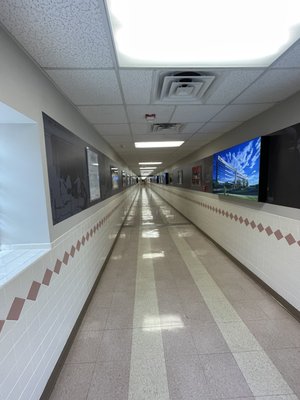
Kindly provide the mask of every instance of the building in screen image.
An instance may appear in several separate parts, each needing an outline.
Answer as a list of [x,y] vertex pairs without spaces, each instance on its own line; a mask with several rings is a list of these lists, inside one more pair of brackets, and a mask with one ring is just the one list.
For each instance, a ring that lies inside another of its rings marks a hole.
[[213,193],[233,196],[257,201],[259,193],[259,175],[260,165],[261,139],[260,137],[235,146],[215,154],[213,158]]

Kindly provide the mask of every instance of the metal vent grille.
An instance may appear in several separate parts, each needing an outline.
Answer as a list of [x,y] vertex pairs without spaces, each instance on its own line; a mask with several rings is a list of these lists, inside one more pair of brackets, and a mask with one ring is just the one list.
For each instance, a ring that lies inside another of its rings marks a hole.
[[178,71],[168,72],[157,72],[156,76],[154,96],[153,102],[157,104],[203,104],[203,97],[215,79],[215,75],[205,72],[198,71],[192,70],[194,71],[188,71],[182,72]]
[[152,124],[151,127],[151,132],[162,133],[178,133],[180,132],[181,124],[177,123],[158,123],[156,124]]

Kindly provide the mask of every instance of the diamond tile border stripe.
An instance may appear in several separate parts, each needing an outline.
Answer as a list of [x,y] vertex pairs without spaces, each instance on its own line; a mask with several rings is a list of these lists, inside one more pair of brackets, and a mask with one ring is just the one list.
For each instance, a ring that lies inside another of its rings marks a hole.
[[[226,210],[222,210],[214,207],[202,201],[197,201],[184,196],[174,192],[172,194],[178,197],[191,202],[197,205],[210,210],[217,213],[222,216],[226,218],[230,218],[232,222],[238,222],[246,227],[250,226],[253,230],[253,231],[257,229],[260,233],[265,232],[270,238],[273,234],[278,241],[284,238],[286,242],[289,246],[296,244],[300,247],[300,240],[295,239],[291,232],[284,236],[280,229],[275,230],[268,226],[265,228],[261,222],[257,223],[253,220],[249,222],[248,218],[236,215],[231,212],[230,213]],[[169,193],[168,189],[160,188],[160,189]]]
[[98,221],[82,236],[81,241],[79,238],[72,246],[69,252],[65,251],[63,256],[62,261],[57,258],[54,265],[53,269],[46,268],[43,278],[42,282],[34,281],[32,283],[25,299],[21,298],[15,297],[12,303],[6,319],[0,321],[0,335],[2,331],[6,321],[16,321],[20,318],[24,305],[26,301],[36,301],[38,297],[39,291],[42,284],[47,287],[50,286],[52,277],[54,272],[59,276],[63,263],[66,267],[71,256],[73,259],[80,251],[82,246],[90,242],[92,238],[96,238],[95,232],[99,230],[109,219],[112,215],[122,204],[126,199],[123,199],[120,203],[111,210],[103,219]]

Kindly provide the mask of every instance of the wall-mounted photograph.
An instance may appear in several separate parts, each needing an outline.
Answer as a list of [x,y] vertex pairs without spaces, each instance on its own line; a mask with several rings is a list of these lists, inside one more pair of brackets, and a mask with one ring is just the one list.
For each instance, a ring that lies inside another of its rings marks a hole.
[[119,169],[116,167],[111,167],[111,175],[112,185],[112,189],[115,190],[119,188]]
[[259,137],[214,154],[213,159],[213,193],[244,198],[250,200],[258,200],[259,192],[260,159],[261,149],[261,138]]
[[180,185],[184,184],[183,183],[183,170],[179,170],[178,172],[177,179],[177,183]]
[[192,169],[192,185],[195,185],[200,186],[202,183],[202,169],[200,165],[196,166],[193,166]]

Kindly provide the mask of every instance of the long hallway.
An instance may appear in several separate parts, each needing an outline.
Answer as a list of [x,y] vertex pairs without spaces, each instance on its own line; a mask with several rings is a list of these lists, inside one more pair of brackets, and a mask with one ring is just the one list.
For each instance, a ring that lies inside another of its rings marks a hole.
[[242,271],[204,235],[149,188],[141,188],[124,225],[65,363],[50,400],[195,400],[225,399],[294,400],[300,399],[300,325],[289,313]]

